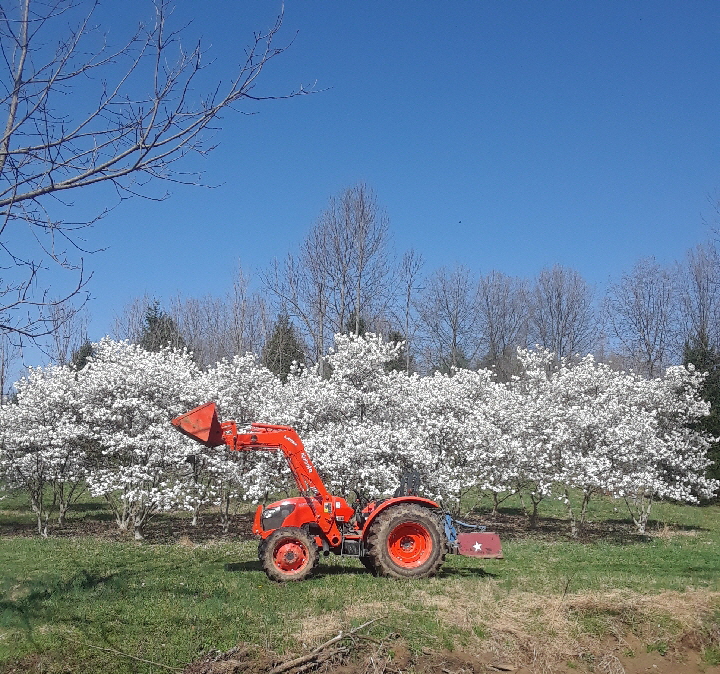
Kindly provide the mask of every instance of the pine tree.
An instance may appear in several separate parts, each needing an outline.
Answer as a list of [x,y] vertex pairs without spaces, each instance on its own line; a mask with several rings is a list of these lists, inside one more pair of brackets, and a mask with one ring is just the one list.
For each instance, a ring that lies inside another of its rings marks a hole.
[[94,349],[92,343],[88,340],[87,340],[71,354],[70,365],[74,370],[78,371],[84,368],[89,358],[93,355]]
[[407,372],[412,361],[411,357],[408,361],[407,354],[407,344],[403,335],[398,331],[392,330],[387,337],[387,341],[397,344],[402,342],[402,346],[398,352],[397,356],[392,360],[385,364],[385,369],[389,372],[394,371],[403,372]]
[[187,345],[174,319],[160,308],[160,303],[156,301],[147,308],[145,316],[145,325],[138,344],[147,351],[156,352],[168,346],[178,349],[186,348]]
[[344,333],[351,335],[362,336],[369,331],[368,328],[367,323],[362,313],[358,316],[358,312],[354,309],[346,321]]
[[263,349],[262,356],[262,361],[265,366],[280,377],[284,383],[292,368],[294,362],[305,364],[305,354],[301,343],[294,326],[288,315],[283,313],[279,315],[270,336]]

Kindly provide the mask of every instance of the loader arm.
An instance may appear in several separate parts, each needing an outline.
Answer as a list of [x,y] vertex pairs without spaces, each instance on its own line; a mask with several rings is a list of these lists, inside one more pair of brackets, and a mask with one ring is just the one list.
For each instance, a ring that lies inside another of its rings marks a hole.
[[333,513],[334,507],[333,499],[307,453],[299,436],[293,428],[288,426],[253,423],[249,433],[238,433],[236,421],[219,422],[215,403],[210,402],[172,420],[172,424],[182,433],[207,446],[212,447],[224,444],[232,451],[280,451],[284,455],[301,495],[306,498],[314,513],[318,525],[333,546],[340,544],[341,536]]
[[331,497],[303,445],[296,431],[292,427],[253,423],[249,433],[238,433],[234,422],[226,422],[222,424],[224,443],[233,451],[280,451],[284,455],[301,495],[310,497],[319,496],[325,501],[331,501]]

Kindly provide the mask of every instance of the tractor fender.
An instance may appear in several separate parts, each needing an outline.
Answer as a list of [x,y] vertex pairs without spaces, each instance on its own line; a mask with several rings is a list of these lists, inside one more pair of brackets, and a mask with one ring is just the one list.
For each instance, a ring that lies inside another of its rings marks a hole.
[[381,504],[370,513],[364,524],[362,532],[363,541],[367,533],[375,518],[382,512],[388,508],[400,504],[416,504],[429,509],[435,510],[439,510],[440,506],[432,500],[416,496],[403,496],[399,497],[395,497],[384,500]]

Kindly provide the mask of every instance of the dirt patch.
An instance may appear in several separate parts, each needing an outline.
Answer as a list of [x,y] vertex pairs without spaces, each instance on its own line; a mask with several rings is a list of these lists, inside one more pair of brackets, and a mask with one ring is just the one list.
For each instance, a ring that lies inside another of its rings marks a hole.
[[[485,525],[500,536],[503,541],[531,539],[552,541],[565,540],[588,543],[602,541],[620,545],[643,543],[655,537],[669,539],[678,536],[696,536],[699,530],[691,527],[671,526],[654,521],[648,523],[647,534],[639,535],[631,521],[625,520],[604,520],[586,523],[577,537],[571,537],[569,524],[566,519],[547,517],[538,518],[535,526],[531,527],[528,517],[521,512],[508,509],[500,511],[495,517],[471,513],[462,518],[469,523]],[[202,544],[214,540],[242,540],[254,538],[251,530],[254,513],[250,512],[231,515],[229,529],[224,531],[219,513],[209,510],[202,513],[196,526],[187,513],[159,513],[152,517],[144,529],[145,540],[150,543],[173,543],[184,537],[194,543]],[[53,537],[67,537],[90,536],[114,540],[126,540],[133,537],[131,533],[118,531],[111,509],[101,504],[92,504],[92,511],[86,513],[81,509],[72,510],[64,527],[58,527],[55,522],[50,522],[49,535]],[[0,522],[0,536],[38,537],[36,523]],[[28,515],[17,510],[18,515]]]
[[242,645],[223,654],[213,653],[190,665],[184,670],[184,674],[299,674],[303,672],[342,674],[485,674],[507,672],[521,674],[720,674],[720,667],[708,665],[703,659],[701,650],[685,648],[679,641],[664,653],[654,650],[648,651],[639,640],[633,639],[605,643],[600,652],[586,652],[579,658],[551,663],[525,663],[512,658],[504,658],[491,651],[476,650],[431,651],[426,649],[419,653],[412,653],[402,638],[395,635],[382,642],[371,643],[363,642],[319,662],[303,660],[303,654],[280,656],[271,652],[260,652],[254,647]]
[[[153,544],[202,544],[214,541],[230,540],[234,541],[254,538],[252,531],[253,513],[232,515],[227,533],[223,528],[220,516],[214,513],[205,513],[199,519],[197,524],[193,526],[191,518],[170,514],[157,514],[147,524],[144,529],[145,542]],[[63,528],[53,524],[49,529],[49,535],[54,538],[71,538],[88,536],[105,540],[133,540],[132,532],[123,532],[119,530],[112,515],[108,512],[99,520],[96,514],[92,517],[71,517]],[[38,537],[36,523],[9,524],[0,524],[0,537]]]
[[[414,652],[402,634],[383,632],[381,619],[372,630],[373,638],[359,634],[346,636],[341,642],[332,640],[338,626],[381,611],[382,605],[369,603],[354,605],[351,613],[326,613],[323,620],[300,620],[295,633],[297,643],[303,645],[304,651],[288,654],[244,650],[244,661],[233,651],[230,655],[216,654],[190,666],[186,674],[219,674],[261,671],[288,674],[313,671],[346,674],[473,674],[481,672],[514,672],[518,674],[642,674],[720,674],[720,626],[717,619],[720,593],[693,591],[644,595],[630,591],[588,592],[559,596],[522,593],[502,595],[487,582],[470,598],[460,583],[446,582],[442,594],[420,589],[412,598],[437,613],[438,620],[460,629],[467,637],[455,649]],[[332,648],[324,649],[316,645],[329,638]],[[306,658],[314,652],[322,653],[321,659]],[[288,665],[299,657],[298,666]]]

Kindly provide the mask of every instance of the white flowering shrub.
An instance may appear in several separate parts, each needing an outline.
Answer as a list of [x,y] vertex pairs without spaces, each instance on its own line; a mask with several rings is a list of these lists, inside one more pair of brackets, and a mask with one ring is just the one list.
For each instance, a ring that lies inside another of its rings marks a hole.
[[[625,500],[640,532],[644,531],[653,498],[671,498],[693,502],[700,496],[710,496],[718,485],[706,478],[708,437],[690,430],[688,423],[710,411],[697,393],[703,377],[683,367],[670,368],[665,377],[648,380],[632,373],[618,372],[588,356],[577,362],[564,361],[556,372],[548,369],[549,353],[520,352],[524,370],[512,384],[526,404],[517,425],[526,454],[525,474],[538,495],[546,496],[553,492],[565,501],[573,530],[584,522],[590,497],[601,492]],[[573,494],[580,494],[580,501],[573,504]]]
[[[228,530],[230,505],[235,500],[256,501],[279,488],[285,466],[281,458],[270,452],[232,452],[217,448],[208,448],[195,444],[193,479],[186,484],[185,507],[197,514],[199,507],[210,504],[219,506],[223,528]],[[282,382],[269,369],[262,365],[254,354],[250,353],[221,361],[201,376],[199,383],[204,401],[214,400],[225,419],[235,419],[241,427],[256,421],[269,421],[275,417],[273,404],[278,398]]]
[[232,500],[257,501],[292,489],[292,481],[282,457],[272,452],[230,452],[220,448],[206,448],[174,431],[169,420],[208,400],[215,400],[224,419],[294,425],[332,492],[348,495],[354,488],[369,498],[393,493],[404,470],[420,472],[425,493],[457,511],[470,488],[490,492],[496,508],[508,494],[520,492],[533,518],[542,499],[552,497],[564,500],[574,532],[584,523],[590,498],[605,493],[626,502],[639,531],[645,530],[653,499],[668,498],[692,502],[717,490],[718,484],[706,478],[708,438],[692,430],[692,422],[709,412],[698,393],[703,377],[689,368],[670,368],[663,377],[650,380],[611,369],[589,357],[553,366],[553,355],[541,349],[519,351],[520,371],[509,383],[498,383],[489,371],[454,370],[450,375],[417,376],[387,370],[401,347],[370,334],[363,337],[337,335],[335,348],[326,356],[326,377],[311,369],[297,368],[284,383],[250,354],[223,361],[201,373],[188,352],[168,350],[150,354],[135,345],[105,339],[96,345],[88,365],[78,372],[62,367],[37,368],[17,384],[17,402],[0,409],[0,479],[8,486],[26,491],[38,518],[38,531],[45,532],[52,507],[61,518],[84,485],[110,503],[119,526],[140,536],[151,514],[168,508],[185,508],[197,516],[202,506],[219,505],[226,528]]
[[76,373],[67,367],[32,368],[26,377],[16,383],[17,402],[0,407],[0,480],[11,489],[24,491],[28,495],[31,507],[36,516],[38,532],[47,536],[48,518],[55,513],[62,527],[67,509],[83,492],[87,475],[87,446],[78,432],[78,421],[81,407]]
[[149,517],[156,512],[176,507],[183,499],[184,475],[191,471],[185,459],[195,451],[196,443],[175,432],[169,425],[169,420],[199,404],[198,371],[189,353],[167,349],[157,352],[148,352],[136,345],[104,339],[95,346],[93,355],[77,377],[78,397],[81,402],[77,429],[91,448],[87,457],[87,481],[91,494],[105,497],[113,510],[119,527],[124,530],[132,527],[136,538],[142,538],[142,530]]

